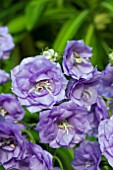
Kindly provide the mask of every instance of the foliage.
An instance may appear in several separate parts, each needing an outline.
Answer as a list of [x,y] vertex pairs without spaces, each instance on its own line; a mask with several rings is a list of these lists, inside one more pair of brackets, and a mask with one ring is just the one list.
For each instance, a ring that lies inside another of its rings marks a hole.
[[21,60],[20,56],[24,57],[37,54],[37,52],[41,52],[47,45],[50,49],[53,46],[55,50],[63,52],[63,50],[66,44],[67,40],[74,39],[84,39],[86,44],[92,46],[94,55],[92,61],[95,66],[96,63],[101,71],[108,62],[108,58],[106,54],[108,53],[110,48],[112,48],[112,40],[113,26],[112,22],[113,16],[113,0],[103,0],[105,1],[98,0],[94,0],[90,1],[86,0],[78,1],[80,0],[53,0],[55,1],[49,0],[41,0],[15,1],[11,0],[5,1],[1,0],[0,5],[0,24],[8,26],[11,34],[13,34],[16,44],[15,52],[17,56],[13,55],[14,59],[12,64],[13,66]]

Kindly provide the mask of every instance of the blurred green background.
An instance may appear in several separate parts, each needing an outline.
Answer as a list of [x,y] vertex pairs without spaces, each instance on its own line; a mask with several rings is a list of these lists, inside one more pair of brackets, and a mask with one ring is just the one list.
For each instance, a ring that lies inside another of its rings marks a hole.
[[11,57],[5,63],[5,67],[7,72],[20,62],[24,57],[33,56],[41,53],[46,47],[53,48],[57,51],[63,53],[67,40],[76,39],[83,39],[87,45],[93,47],[93,54],[92,63],[97,66],[101,70],[105,67],[108,62],[108,54],[113,47],[113,0],[90,0],[92,1],[86,0],[15,0],[0,0],[0,25],[5,25],[9,27],[9,32],[13,35],[16,45]]

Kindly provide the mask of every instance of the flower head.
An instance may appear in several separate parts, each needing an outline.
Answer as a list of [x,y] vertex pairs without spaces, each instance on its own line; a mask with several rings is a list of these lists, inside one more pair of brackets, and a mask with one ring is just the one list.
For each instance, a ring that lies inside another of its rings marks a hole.
[[19,165],[22,159],[23,160],[26,156],[26,144],[25,140],[22,136],[20,130],[17,125],[13,123],[8,121],[3,121],[5,122],[0,122],[0,165],[2,165],[6,170],[14,168],[19,169],[20,167],[20,165]]
[[64,73],[69,76],[71,76],[76,79],[78,80],[78,79],[82,78],[86,79],[90,79],[92,76],[93,67],[89,59],[92,55],[91,49],[92,50],[90,47],[86,46],[82,40],[77,40],[79,41],[74,40],[76,41],[69,41],[68,40],[67,45],[64,52],[63,65]]
[[11,94],[0,94],[0,113],[3,117],[4,115],[6,119],[7,119],[17,120],[15,121],[20,120],[24,117],[24,111],[19,102],[15,96]]
[[96,103],[92,105],[90,110],[88,114],[88,117],[89,123],[91,127],[90,131],[88,133],[89,136],[96,136],[97,138],[98,134],[98,128],[100,121],[105,120],[103,119],[108,119],[109,117],[109,115],[106,104],[102,97],[98,96],[97,99]]
[[97,98],[98,94],[98,91],[97,91],[100,85],[100,83],[99,79],[101,75],[96,69],[94,73],[93,72],[93,77],[89,80],[85,80],[83,79],[79,80],[71,79],[69,82],[68,88],[67,91],[67,97],[77,104],[81,106],[89,107],[93,104],[96,103]]
[[57,103],[61,101],[65,98],[65,90],[67,85],[67,81],[63,74],[59,64],[57,64],[46,59],[45,57],[41,56],[35,56],[37,57],[32,57],[26,58],[17,66],[11,71],[12,83],[12,91],[17,95],[19,100],[21,104],[26,106],[31,113],[39,111],[43,109],[50,108],[56,103]]
[[58,53],[56,52],[52,49],[47,49],[49,50],[43,51],[43,56],[44,56],[49,60],[53,61],[57,61],[59,58]]
[[99,165],[99,164],[101,160],[101,153],[98,142],[94,141],[95,142],[86,141],[86,140],[82,142],[79,147],[75,149],[74,155],[74,159],[72,163],[73,168],[76,170],[100,170]]
[[58,168],[59,169],[55,169],[52,165],[52,160],[53,158],[51,154],[45,150],[44,150],[38,145],[34,144],[30,142],[28,142],[27,145],[27,154],[26,158],[21,161],[21,168],[22,166],[24,170],[26,164],[27,169],[25,170],[29,169],[30,170],[39,170],[37,169],[42,170],[61,170]]
[[113,115],[110,119],[106,119],[100,122],[98,130],[98,139],[100,146],[100,150],[101,148],[102,153],[107,159],[110,165],[113,167]]
[[14,47],[14,44],[12,36],[8,33],[8,28],[3,26],[1,26],[0,29],[0,59],[7,59],[9,57],[10,53]]
[[[36,127],[36,130],[38,130],[40,135],[41,143],[49,143],[50,146],[54,148],[57,148],[61,146],[70,148],[74,146],[85,138],[86,134],[89,129],[89,124],[87,118],[87,111],[85,108],[78,106],[72,102],[71,101],[69,102],[65,102],[58,106],[54,106],[53,109],[44,111],[40,113],[39,121]],[[84,120],[83,118],[84,116]]]
[[9,82],[10,76],[10,75],[3,70],[0,69],[0,85],[7,82],[8,80]]
[[110,65],[112,64],[108,64],[105,69],[102,73],[102,75],[100,85],[101,85],[99,89],[99,93],[107,98],[113,98],[113,66]]

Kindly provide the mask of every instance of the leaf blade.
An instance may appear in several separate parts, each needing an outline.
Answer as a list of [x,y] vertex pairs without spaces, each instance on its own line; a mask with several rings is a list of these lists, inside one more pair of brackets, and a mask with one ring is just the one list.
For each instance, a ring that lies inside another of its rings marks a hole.
[[57,50],[63,50],[66,44],[67,40],[72,39],[73,37],[77,32],[79,28],[83,22],[88,13],[88,11],[86,10],[82,12],[75,18],[73,18],[69,20],[65,23],[61,29],[60,33],[58,35],[54,43],[53,48]]

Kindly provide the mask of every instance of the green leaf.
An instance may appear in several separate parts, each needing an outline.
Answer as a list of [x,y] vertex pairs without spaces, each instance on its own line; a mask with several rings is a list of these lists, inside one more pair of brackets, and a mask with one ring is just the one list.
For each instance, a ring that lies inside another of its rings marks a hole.
[[71,165],[73,158],[74,160],[73,150],[71,149],[66,149],[62,147],[60,148],[58,148],[56,152],[56,156],[59,158],[62,163],[64,170],[73,170],[72,166]]
[[73,16],[75,17],[71,19],[66,22],[61,29],[54,43],[53,48],[58,51],[59,50],[63,50],[66,44],[67,40],[68,40],[72,39],[77,32],[81,25],[84,21],[87,16],[88,12],[86,9],[85,11],[84,11],[80,13],[76,16]]
[[90,24],[88,28],[87,27],[87,31],[85,39],[85,43],[88,45],[89,45],[94,31],[94,27],[93,24]]
[[0,170],[6,170],[1,166],[0,166]]
[[[3,19],[7,19],[5,20],[9,19],[8,20],[15,16],[17,16],[18,12],[19,11],[23,9],[25,4],[24,0],[23,2],[17,2],[12,4],[11,3],[9,7],[2,10],[1,9],[0,16],[0,20],[3,21]],[[8,1],[5,2],[8,3]]]
[[111,4],[108,2],[103,2],[100,4],[111,12],[113,12],[113,4]]
[[25,20],[25,19],[24,15],[20,15],[18,16],[9,22],[7,25],[9,29],[9,31],[11,34],[15,34],[21,32],[22,32],[26,29]]
[[75,7],[84,8],[86,7],[84,6],[89,4],[85,2],[87,1],[85,1],[81,0],[83,1],[77,0],[71,0],[75,5]]
[[[106,67],[107,61],[107,57],[106,53],[103,48],[102,43],[102,39],[98,36],[100,35],[96,33],[98,32],[94,32],[92,36],[90,47],[91,45],[93,48],[93,54],[94,54],[92,58],[91,59],[92,63],[95,67],[96,64],[100,70],[104,69],[105,65]],[[103,59],[104,56],[104,61]]]
[[37,0],[39,1],[35,0],[34,1],[30,1],[26,7],[25,11],[26,21],[26,26],[28,30],[32,30],[35,25],[39,21],[43,14],[45,8],[47,4],[47,2],[50,0]]
[[58,8],[54,9],[48,9],[44,14],[39,24],[48,23],[48,21],[51,22],[52,21],[53,22],[60,21],[61,22],[63,20],[72,18],[75,14],[76,10],[75,12],[75,9],[71,8],[63,8],[57,9]]

